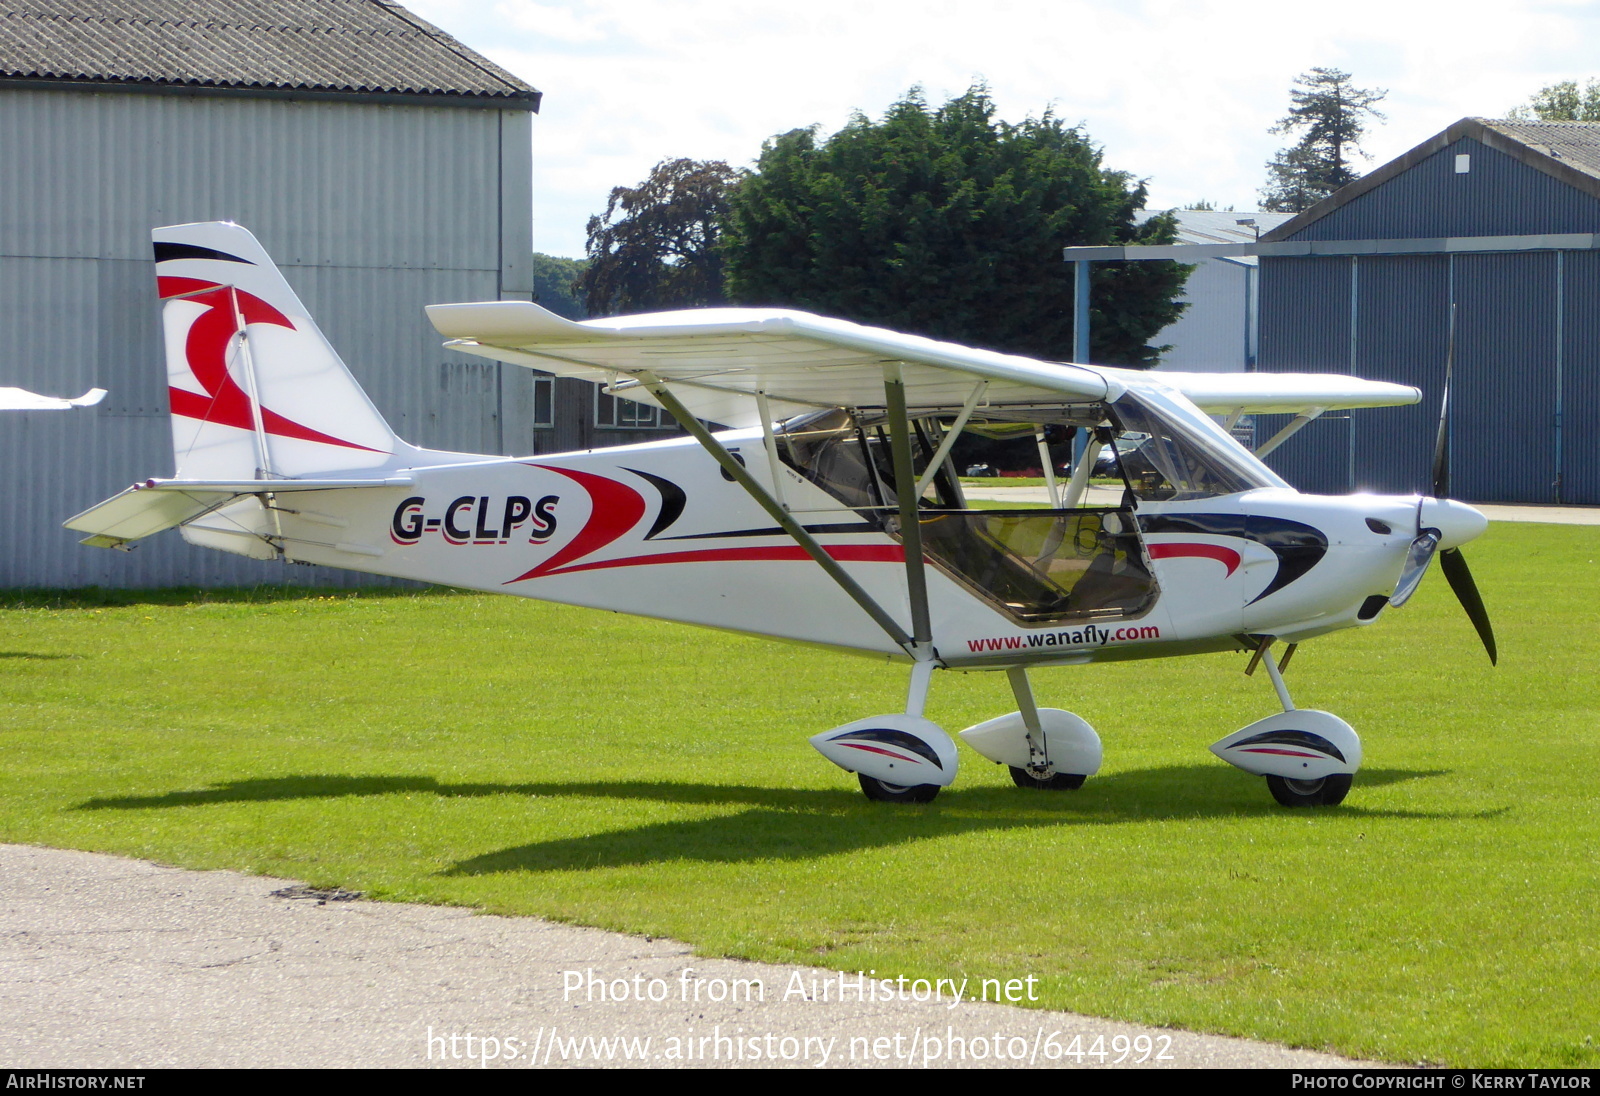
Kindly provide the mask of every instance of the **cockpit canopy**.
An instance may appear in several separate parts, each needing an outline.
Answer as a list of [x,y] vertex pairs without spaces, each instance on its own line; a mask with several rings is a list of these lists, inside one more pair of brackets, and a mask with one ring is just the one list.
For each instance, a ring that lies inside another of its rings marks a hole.
[[[1087,442],[1076,459],[1092,463],[1097,448],[1126,433],[1141,439],[1125,453],[1119,451],[1120,503],[1115,506],[1078,506],[1075,498],[1067,509],[972,510],[968,505],[948,454],[930,476],[927,470],[954,418],[941,413],[911,414],[913,473],[926,485],[918,500],[922,548],[937,567],[1023,625],[1141,614],[1153,606],[1157,591],[1132,510],[1142,500],[1188,500],[1283,484],[1211,421],[1186,423],[1182,407],[1126,394],[1115,401],[1020,408],[987,408],[971,429],[991,437],[1029,437],[1046,428],[1086,431]],[[886,418],[880,410],[832,408],[789,419],[776,435],[780,458],[839,501],[900,539],[900,517]]]
[[[1188,500],[1234,494],[1257,488],[1288,486],[1209,418],[1184,411],[1177,403],[1152,392],[1128,392],[1112,403],[1065,404],[1053,407],[985,408],[966,427],[985,436],[1029,435],[1045,426],[1085,431],[1087,438],[1116,448],[1121,477],[1133,500]],[[834,408],[798,416],[782,424],[778,437],[780,456],[790,466],[853,509],[886,511],[895,507],[894,480],[884,413],[875,410]],[[946,412],[918,416],[912,410],[914,471],[920,480],[954,416]],[[927,508],[967,509],[953,465],[947,459],[919,500]],[[1136,445],[1115,439],[1131,434],[1144,436]]]

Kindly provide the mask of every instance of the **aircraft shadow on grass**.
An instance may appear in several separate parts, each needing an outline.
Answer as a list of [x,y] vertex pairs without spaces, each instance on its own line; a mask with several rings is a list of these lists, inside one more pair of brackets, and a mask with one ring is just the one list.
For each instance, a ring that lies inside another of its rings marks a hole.
[[[868,803],[849,791],[665,782],[442,783],[428,776],[355,776],[309,775],[247,780],[159,795],[91,799],[79,805],[80,810],[129,810],[420,793],[449,798],[518,795],[534,798],[587,798],[704,806],[746,806],[745,810],[710,818],[654,823],[623,830],[511,847],[461,861],[444,874],[476,875],[515,871],[565,871],[689,860],[712,862],[809,858],[978,831],[1277,814],[1285,809],[1260,802],[1254,782],[1212,765],[1191,765],[1124,771],[1096,778],[1078,792],[1039,792],[1000,787],[970,787],[948,791],[934,806],[912,807]],[[1321,816],[1407,819],[1490,818],[1502,811],[1446,812],[1366,809],[1348,803]],[[1447,770],[1425,770],[1363,769],[1360,786],[1373,787],[1449,775]]]

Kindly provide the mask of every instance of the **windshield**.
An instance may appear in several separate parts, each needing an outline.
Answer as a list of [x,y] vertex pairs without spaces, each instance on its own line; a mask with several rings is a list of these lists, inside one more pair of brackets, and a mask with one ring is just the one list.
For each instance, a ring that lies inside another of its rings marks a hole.
[[[1124,433],[1115,442],[1124,475],[1137,498],[1149,500],[1186,500],[1233,494],[1264,487],[1283,487],[1288,485],[1208,420],[1189,421],[1200,416],[1182,414],[1180,407],[1152,392],[1128,393],[1111,406]],[[1130,435],[1145,435],[1144,440],[1129,444],[1125,439]]]

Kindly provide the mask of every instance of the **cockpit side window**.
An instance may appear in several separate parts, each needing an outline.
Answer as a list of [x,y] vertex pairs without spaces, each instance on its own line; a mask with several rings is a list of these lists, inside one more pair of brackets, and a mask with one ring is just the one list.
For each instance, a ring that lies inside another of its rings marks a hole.
[[[1020,624],[1039,625],[1065,620],[1138,616],[1148,610],[1159,594],[1131,514],[1107,507],[1082,507],[1060,510],[969,510],[947,456],[919,500],[919,526],[925,553],[939,569]],[[843,408],[800,416],[784,423],[777,436],[781,459],[841,502],[876,521],[891,537],[902,538],[887,426],[868,418],[866,424]],[[934,416],[912,422],[913,475],[923,478],[949,424]],[[1039,425],[1020,419],[990,422],[978,428],[987,436],[1032,442]],[[1106,406],[1054,410],[1058,425],[1095,426],[1106,421]]]
[[[887,512],[896,506],[893,464],[888,430],[882,424],[864,427],[846,409],[833,409],[800,416],[786,421],[777,434],[781,460],[851,508]],[[958,481],[943,468],[933,479],[919,504],[923,506],[963,507]],[[937,446],[937,424],[926,424],[919,420],[913,422],[913,473],[920,477]]]
[[780,457],[793,468],[849,507],[857,509],[878,509],[885,504],[877,475],[867,461],[868,442],[852,415],[844,409],[836,408],[796,417],[785,422],[778,436]]

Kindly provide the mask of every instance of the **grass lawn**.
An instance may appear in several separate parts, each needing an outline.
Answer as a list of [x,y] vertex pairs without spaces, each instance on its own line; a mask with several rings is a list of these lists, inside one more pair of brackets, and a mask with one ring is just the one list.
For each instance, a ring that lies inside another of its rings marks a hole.
[[[917,976],[1040,977],[1044,1004],[1109,1017],[1249,1036],[1387,1060],[1485,1066],[1600,1066],[1600,867],[1600,710],[1593,670],[1600,658],[1600,528],[1499,524],[1466,550],[1499,632],[1502,664],[1492,671],[1437,570],[1406,609],[1301,649],[1287,677],[1299,704],[1336,710],[1363,734],[1367,760],[1344,807],[1313,812],[1277,808],[1263,784],[1211,757],[1209,743],[1276,708],[1270,685],[1234,654],[1037,672],[1040,702],[1077,710],[1102,732],[1107,766],[1078,793],[1021,792],[1000,769],[964,750],[960,780],[927,808],[872,804],[805,743],[807,734],[903,704],[905,672],[870,661],[696,629],[503,597],[448,593],[16,594],[0,601],[0,839],[128,854],[190,867],[247,869],[358,889],[377,897],[464,904],[688,940],[703,952]],[[1003,674],[937,675],[928,714],[952,731],[1013,708]]]

